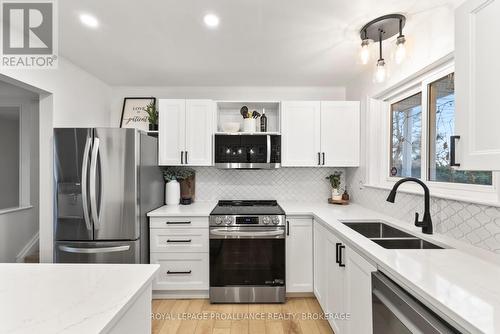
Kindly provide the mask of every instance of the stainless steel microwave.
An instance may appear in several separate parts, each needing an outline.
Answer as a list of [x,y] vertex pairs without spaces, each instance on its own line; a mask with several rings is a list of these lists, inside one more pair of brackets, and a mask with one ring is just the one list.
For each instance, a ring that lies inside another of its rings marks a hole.
[[272,169],[281,167],[281,135],[275,135],[253,134],[249,135],[241,134],[215,134],[215,166],[224,169]]

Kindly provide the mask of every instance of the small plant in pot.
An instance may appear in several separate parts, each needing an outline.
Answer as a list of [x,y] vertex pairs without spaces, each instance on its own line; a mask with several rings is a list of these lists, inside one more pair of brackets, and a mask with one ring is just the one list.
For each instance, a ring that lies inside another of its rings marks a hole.
[[158,129],[158,111],[156,107],[156,105],[154,101],[153,101],[147,105],[145,109],[146,113],[148,114],[149,128],[150,131],[157,131]]
[[340,200],[342,199],[342,195],[340,191],[341,179],[342,172],[338,171],[335,171],[334,173],[326,177],[326,178],[330,183],[332,187],[332,199],[335,200]]
[[168,205],[178,205],[179,203],[184,204],[191,204],[194,198],[195,192],[195,169],[184,167],[162,167],[161,169],[166,182],[165,203]]

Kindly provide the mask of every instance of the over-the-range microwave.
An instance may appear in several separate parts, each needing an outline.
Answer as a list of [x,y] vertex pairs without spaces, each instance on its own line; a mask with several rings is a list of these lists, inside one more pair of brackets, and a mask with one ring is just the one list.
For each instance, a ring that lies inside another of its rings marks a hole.
[[217,168],[230,169],[272,169],[281,167],[281,135],[257,134],[215,134],[215,165]]

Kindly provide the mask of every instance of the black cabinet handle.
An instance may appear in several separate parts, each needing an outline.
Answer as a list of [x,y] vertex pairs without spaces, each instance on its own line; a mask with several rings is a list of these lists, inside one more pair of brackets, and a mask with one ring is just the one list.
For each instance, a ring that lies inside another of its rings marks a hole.
[[290,234],[290,225],[288,220],[287,222],[287,236],[291,235]]
[[181,151],[181,164],[184,164],[184,151]]
[[191,274],[192,271],[191,270],[185,271],[172,271],[168,270],[167,273],[167,275],[183,274]]
[[459,137],[461,136],[455,135],[454,136],[450,136],[450,166],[453,167],[459,167],[460,165],[460,163],[456,163],[456,140],[461,138]]
[[188,164],[188,151],[185,151],[185,164]]
[[336,263],[338,264],[340,260],[339,259],[339,246],[341,246],[341,243],[336,243]]
[[321,165],[321,154],[322,153],[318,152],[318,165]]
[[344,245],[340,245],[338,249],[339,250],[338,253],[339,254],[338,259],[338,263],[339,267],[345,267],[345,265],[346,264],[342,263],[342,250],[346,248],[345,247]]
[[323,161],[322,165],[325,165],[325,154],[323,151],[322,155]]
[[171,225],[186,225],[191,224],[191,221],[167,221],[166,224]]
[[189,243],[193,240],[189,239],[167,239],[167,243]]

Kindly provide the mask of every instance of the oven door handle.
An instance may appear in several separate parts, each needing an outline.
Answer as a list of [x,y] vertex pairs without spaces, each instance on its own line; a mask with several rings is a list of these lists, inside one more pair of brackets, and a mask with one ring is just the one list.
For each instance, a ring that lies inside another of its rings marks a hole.
[[274,238],[280,236],[284,236],[284,230],[261,231],[230,231],[222,229],[210,229],[210,235],[226,237],[232,238],[247,237],[261,238],[270,237]]

